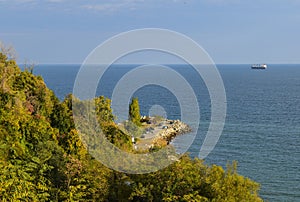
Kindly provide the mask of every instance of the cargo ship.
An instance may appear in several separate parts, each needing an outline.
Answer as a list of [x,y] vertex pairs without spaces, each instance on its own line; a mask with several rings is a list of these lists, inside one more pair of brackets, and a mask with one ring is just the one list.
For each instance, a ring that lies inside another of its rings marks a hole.
[[267,64],[255,64],[250,67],[253,69],[267,69]]

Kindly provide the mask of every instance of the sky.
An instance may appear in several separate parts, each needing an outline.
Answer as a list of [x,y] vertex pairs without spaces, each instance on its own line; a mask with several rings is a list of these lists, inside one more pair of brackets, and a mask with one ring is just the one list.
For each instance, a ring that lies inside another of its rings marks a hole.
[[[150,28],[158,28],[169,29],[186,35],[195,41],[206,50],[215,63],[222,64],[237,64],[268,63],[272,64],[293,63],[300,64],[300,0],[173,0],[0,0],[0,41],[7,45],[13,45],[16,49],[18,63],[31,62],[38,64],[51,63],[82,63],[91,51],[101,43],[119,33],[135,29]],[[128,63],[143,63],[153,56],[161,58],[162,64],[166,58],[156,53],[151,55],[146,53],[127,58]]]

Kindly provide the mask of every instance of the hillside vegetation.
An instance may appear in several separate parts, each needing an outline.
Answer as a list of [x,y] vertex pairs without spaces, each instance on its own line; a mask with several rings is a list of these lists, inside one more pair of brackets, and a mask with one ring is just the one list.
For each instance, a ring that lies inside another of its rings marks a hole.
[[[81,104],[81,101],[72,103],[72,95],[68,95],[62,103],[45,84],[41,76],[34,76],[30,70],[21,71],[15,61],[7,58],[4,54],[0,52],[0,201],[252,201],[261,201],[258,195],[259,184],[238,174],[236,170],[236,164],[228,165],[226,172],[221,166],[206,166],[202,160],[189,158],[186,154],[177,162],[166,168],[154,173],[139,175],[132,175],[111,170],[104,166],[88,154],[75,129],[72,117],[72,104]],[[114,121],[109,99],[98,96],[95,100],[98,120],[108,140],[123,150],[132,152],[132,144],[129,137],[119,130]]]

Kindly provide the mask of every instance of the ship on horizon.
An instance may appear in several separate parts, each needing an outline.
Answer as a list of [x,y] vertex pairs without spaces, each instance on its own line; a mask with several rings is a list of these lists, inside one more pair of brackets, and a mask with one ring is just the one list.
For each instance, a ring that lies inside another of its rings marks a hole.
[[267,69],[267,64],[255,64],[250,67],[253,69]]

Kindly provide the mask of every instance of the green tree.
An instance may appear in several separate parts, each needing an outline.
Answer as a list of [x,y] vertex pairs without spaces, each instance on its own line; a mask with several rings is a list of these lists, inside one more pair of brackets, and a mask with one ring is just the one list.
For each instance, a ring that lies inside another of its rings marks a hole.
[[130,121],[137,125],[137,126],[141,126],[140,118],[141,119],[139,104],[138,99],[139,98],[133,98],[129,106],[129,121]]
[[133,201],[201,201],[205,202],[242,201],[261,202],[262,200],[258,195],[259,185],[255,182],[238,174],[236,170],[236,162],[228,166],[226,172],[222,167],[214,165],[210,167],[204,164],[203,160],[196,159],[192,160],[189,156],[185,155],[175,163],[164,169],[153,173],[138,175],[130,175],[131,187],[130,195],[129,199]]
[[[77,131],[74,129],[74,125],[71,108],[72,108],[70,96],[67,97],[64,102],[60,102],[51,90],[48,89],[41,77],[33,75],[29,70],[21,71],[16,62],[8,57],[0,51],[0,201],[105,201],[107,197],[109,186],[108,181],[111,171],[92,158],[83,145]],[[112,114],[107,101],[100,102],[105,99],[101,97],[98,101],[99,106],[98,110],[100,115],[99,122],[112,120]]]

